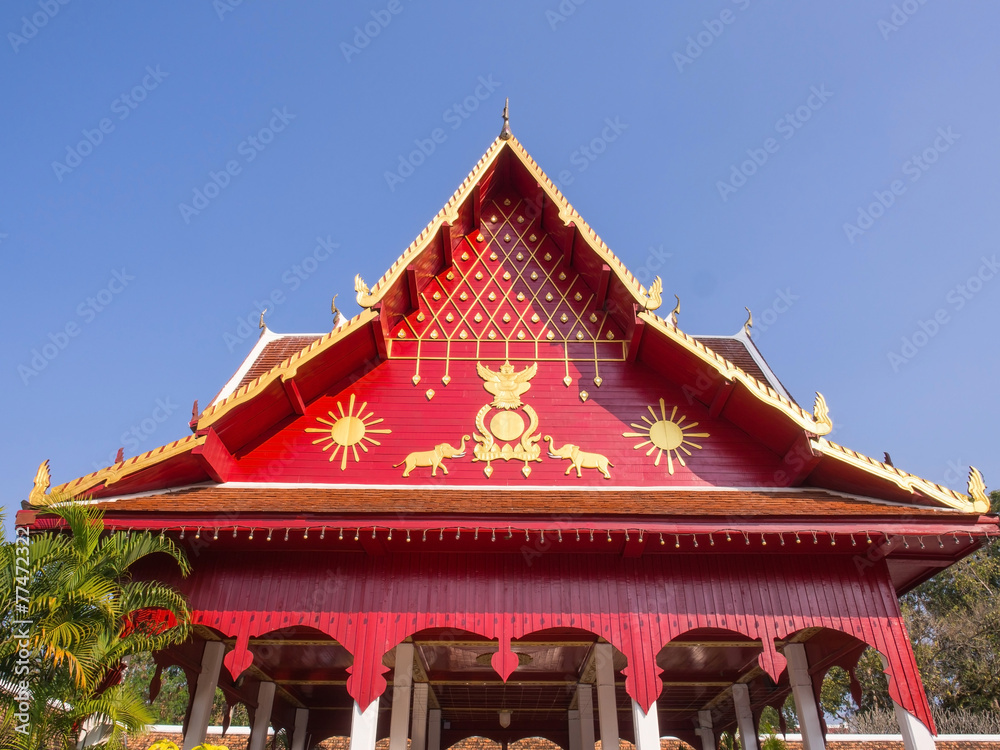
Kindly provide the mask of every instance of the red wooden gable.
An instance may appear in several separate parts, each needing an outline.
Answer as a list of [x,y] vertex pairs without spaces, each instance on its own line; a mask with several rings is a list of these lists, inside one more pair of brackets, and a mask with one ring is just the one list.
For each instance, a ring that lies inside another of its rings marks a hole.
[[[978,514],[986,511],[985,496],[968,497],[845,449],[822,438],[833,426],[820,395],[811,414],[794,402],[770,373],[745,331],[740,336],[697,340],[680,331],[675,314],[661,317],[662,281],[642,287],[572,207],[514,138],[496,141],[449,202],[373,288],[356,279],[361,313],[322,337],[269,337],[215,401],[191,423],[197,434],[56,488],[59,495],[112,497],[209,481],[336,485],[655,488],[697,487],[770,488],[809,486],[885,501]],[[291,344],[300,349],[272,367],[273,349]],[[742,367],[716,352],[712,346],[741,361]]]

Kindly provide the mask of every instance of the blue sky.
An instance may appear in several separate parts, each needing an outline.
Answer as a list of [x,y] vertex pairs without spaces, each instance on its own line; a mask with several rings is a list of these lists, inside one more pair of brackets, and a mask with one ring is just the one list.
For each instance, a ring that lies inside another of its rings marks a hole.
[[[784,384],[805,405],[817,389],[826,395],[836,428],[832,439],[875,457],[889,450],[898,467],[964,491],[966,466],[977,465],[993,487],[999,482],[997,381],[1000,308],[1000,135],[996,81],[1000,6],[924,0],[791,4],[748,0],[676,3],[532,2],[430,4],[411,2],[273,3],[200,0],[135,4],[54,0],[9,0],[0,12],[0,90],[7,114],[0,123],[0,280],[4,300],[2,497],[8,515],[28,493],[39,461],[50,459],[56,484],[108,464],[121,445],[129,456],[186,435],[192,400],[206,404],[252,348],[261,299],[282,291],[267,320],[276,332],[328,331],[330,296],[353,315],[353,275],[375,281],[450,196],[498,133],[504,97],[510,96],[512,130],[582,215],[640,278],[663,275],[665,292],[682,297],[681,328],[692,334],[734,334],[752,308],[759,345]],[[445,137],[412,173],[399,164],[438,127]],[[320,240],[337,248],[321,262],[310,261]]]

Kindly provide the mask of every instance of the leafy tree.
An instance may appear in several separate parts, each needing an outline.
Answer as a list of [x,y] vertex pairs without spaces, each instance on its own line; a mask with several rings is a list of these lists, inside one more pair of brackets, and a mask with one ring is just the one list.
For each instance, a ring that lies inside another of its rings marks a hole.
[[[925,686],[934,706],[945,709],[967,709],[975,711],[1000,711],[1000,566],[1000,546],[993,544],[982,549],[946,569],[903,598],[903,610]],[[990,493],[993,513],[1000,512],[1000,490]]]
[[[1000,545],[992,544],[972,554],[938,574],[901,599],[901,610],[910,635],[916,659],[932,708],[946,712],[960,711],[975,714],[990,712],[1000,716]],[[892,711],[887,682],[878,653],[869,648],[859,660],[856,675],[864,691],[862,706],[855,706],[850,694],[848,675],[842,670],[831,670],[824,683],[821,698],[822,707],[828,716],[847,720],[859,713],[873,716]],[[1000,513],[1000,490],[991,493],[992,513]]]
[[[78,503],[61,503],[45,511],[64,522],[66,530],[36,533],[30,538],[27,575],[15,568],[16,546],[0,536],[0,593],[6,601],[14,601],[16,585],[28,590],[27,612],[4,611],[0,619],[0,675],[18,675],[19,641],[26,630],[30,667],[11,692],[0,690],[0,740],[5,748],[74,747],[81,732],[107,727],[107,749],[123,748],[127,733],[139,733],[152,719],[142,695],[120,677],[124,663],[134,655],[163,648],[188,637],[190,612],[182,595],[158,582],[134,581],[129,572],[134,564],[150,555],[163,554],[171,558],[185,574],[190,570],[184,553],[167,539],[149,534],[106,533],[101,510]],[[174,627],[142,627],[139,614],[156,610],[167,612],[175,623]],[[26,712],[22,712],[17,692],[31,693]]]

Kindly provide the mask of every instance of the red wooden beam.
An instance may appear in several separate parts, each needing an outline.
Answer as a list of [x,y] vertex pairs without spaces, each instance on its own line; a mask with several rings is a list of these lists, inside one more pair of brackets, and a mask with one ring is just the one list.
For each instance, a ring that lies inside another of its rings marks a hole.
[[[632,363],[636,361],[639,347],[645,328],[645,323],[641,318],[635,317],[635,325],[628,346],[626,358],[627,362]],[[637,309],[635,305],[633,307]]]
[[610,279],[611,268],[606,264],[602,264],[600,275],[598,282],[596,292],[596,308],[602,310],[605,308]]
[[441,245],[441,249],[444,267],[448,268],[454,265],[453,256],[453,250],[451,236],[451,224],[448,222],[443,222],[439,234]]
[[482,202],[480,185],[478,183],[474,186],[472,195],[473,215],[473,222],[474,230],[479,231],[481,230],[481,204]]
[[377,352],[381,361],[388,358],[387,350],[386,333],[383,326],[383,321],[381,313],[381,309],[378,309],[379,316],[376,320],[372,321],[372,331]]
[[719,417],[726,405],[734,390],[734,382],[726,379],[720,386],[712,400],[709,409],[709,416],[713,418]]
[[197,435],[205,435],[206,439],[204,443],[192,449],[192,455],[197,456],[207,474],[215,481],[221,483],[228,481],[229,476],[236,468],[236,460],[223,443],[213,428],[209,426],[206,430],[198,431]]
[[577,240],[580,235],[580,230],[572,221],[570,225],[571,229],[571,233],[566,252],[566,263],[571,266],[574,258]]
[[804,432],[800,437],[795,440],[784,456],[782,462],[783,468],[775,473],[776,483],[781,486],[799,486],[805,482],[809,475],[816,467],[822,459],[822,454],[814,450],[811,441]]
[[293,379],[282,379],[281,382],[293,410],[296,414],[301,416],[305,413],[306,405],[297,385]]
[[419,292],[417,283],[416,270],[409,266],[406,270],[406,277],[410,300],[410,309],[419,309]]

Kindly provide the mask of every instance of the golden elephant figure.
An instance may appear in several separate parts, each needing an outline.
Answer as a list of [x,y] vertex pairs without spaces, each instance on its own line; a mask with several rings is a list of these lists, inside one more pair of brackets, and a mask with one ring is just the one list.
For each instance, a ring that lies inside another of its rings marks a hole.
[[571,463],[564,474],[568,475],[575,467],[578,477],[582,477],[582,468],[593,468],[601,472],[606,479],[610,479],[609,467],[614,467],[607,457],[601,454],[583,451],[578,445],[567,444],[560,448],[554,448],[552,436],[545,436],[545,440],[549,445],[548,454],[550,458],[561,459],[569,459]]
[[403,462],[394,465],[394,469],[405,464],[403,477],[408,477],[415,467],[432,467],[432,476],[436,476],[437,469],[441,468],[444,474],[448,475],[448,470],[442,463],[445,458],[459,458],[465,455],[465,442],[471,438],[467,435],[463,435],[458,449],[447,443],[436,445],[432,450],[413,452],[406,457]]

